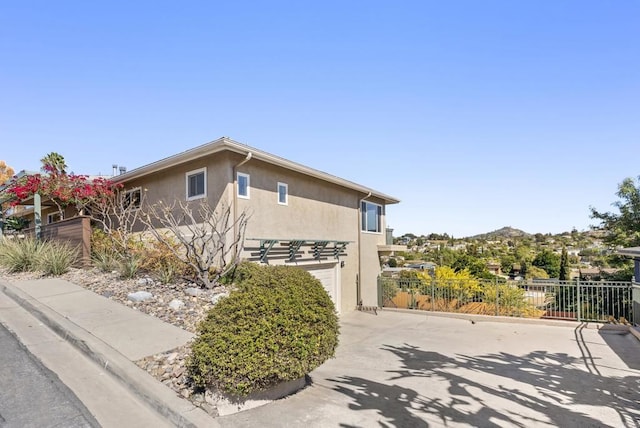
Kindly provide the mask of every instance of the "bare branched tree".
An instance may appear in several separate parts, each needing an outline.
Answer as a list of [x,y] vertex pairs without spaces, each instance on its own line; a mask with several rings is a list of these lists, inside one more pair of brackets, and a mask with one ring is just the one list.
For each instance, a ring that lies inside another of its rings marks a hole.
[[[189,203],[178,202],[168,205],[161,202],[148,207],[141,219],[151,234],[180,260],[194,271],[194,282],[204,288],[213,288],[223,276],[232,270],[239,262],[244,243],[245,232],[249,216],[244,210],[237,218],[233,218],[233,211],[230,206],[223,205],[219,211],[210,206],[206,200],[202,200],[195,208]],[[176,240],[179,244],[177,249],[175,245]]]
[[109,239],[115,252],[126,256],[130,256],[131,245],[134,239],[134,232],[136,224],[145,225],[140,221],[143,214],[142,208],[145,202],[145,192],[139,188],[134,191],[125,192],[121,190],[110,197],[101,198],[90,205],[89,209],[91,218],[99,224]]

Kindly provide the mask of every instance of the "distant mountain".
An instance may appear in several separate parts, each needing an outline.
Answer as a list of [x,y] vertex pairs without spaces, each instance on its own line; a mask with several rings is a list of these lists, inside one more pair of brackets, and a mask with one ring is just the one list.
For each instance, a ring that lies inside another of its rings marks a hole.
[[476,239],[481,239],[492,240],[497,238],[501,238],[528,237],[532,235],[521,230],[510,227],[503,227],[503,228],[490,232],[483,234],[476,235],[469,238]]

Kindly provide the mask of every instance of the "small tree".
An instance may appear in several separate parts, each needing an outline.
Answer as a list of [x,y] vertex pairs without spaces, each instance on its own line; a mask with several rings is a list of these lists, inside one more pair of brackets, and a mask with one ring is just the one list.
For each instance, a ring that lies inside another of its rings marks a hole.
[[14,175],[14,169],[7,165],[5,161],[1,160],[0,161],[0,185],[4,184],[4,183]]
[[559,276],[559,280],[563,281],[568,280],[570,275],[569,268],[569,262],[568,255],[566,247],[563,247],[561,254],[560,263]]
[[[249,216],[244,210],[235,220],[232,216],[231,206],[223,206],[218,213],[210,206],[206,200],[202,200],[195,210],[190,204],[179,201],[169,205],[161,202],[148,207],[141,219],[151,234],[180,260],[193,270],[194,282],[204,288],[213,288],[223,276],[232,271],[239,262],[244,243],[245,232]],[[179,246],[175,246],[176,240]]]
[[523,276],[527,279],[547,279],[549,278],[549,274],[543,269],[532,265],[527,268],[526,272],[526,276]]
[[108,197],[101,198],[94,200],[90,207],[91,218],[99,224],[111,244],[113,252],[129,259],[131,255],[131,245],[134,240],[134,229],[137,224],[141,224],[142,209],[145,199],[145,193],[141,191],[140,200],[136,203],[132,203],[130,195],[120,189]]
[[472,276],[468,270],[464,269],[456,272],[451,268],[446,266],[436,267],[435,272],[436,296],[449,299],[454,298],[458,300],[458,304],[461,305],[473,300],[482,290],[480,282]]
[[548,275],[552,278],[558,278],[560,271],[560,257],[555,253],[549,250],[545,249],[538,253],[532,262],[532,265],[540,268],[546,271]]
[[590,206],[591,213],[591,217],[601,223],[593,228],[608,231],[604,241],[613,246],[620,246],[629,247],[640,246],[640,176],[637,182],[632,178],[626,178],[619,185],[616,195],[621,199],[611,204],[618,209],[619,213],[605,212],[600,212]]

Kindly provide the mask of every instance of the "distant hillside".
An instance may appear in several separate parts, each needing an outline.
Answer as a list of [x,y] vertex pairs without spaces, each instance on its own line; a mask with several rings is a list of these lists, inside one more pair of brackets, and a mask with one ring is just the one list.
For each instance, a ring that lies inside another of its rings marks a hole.
[[521,230],[510,227],[503,227],[503,228],[490,232],[483,234],[476,235],[469,238],[476,239],[482,239],[491,240],[501,238],[527,237],[531,236],[531,235]]

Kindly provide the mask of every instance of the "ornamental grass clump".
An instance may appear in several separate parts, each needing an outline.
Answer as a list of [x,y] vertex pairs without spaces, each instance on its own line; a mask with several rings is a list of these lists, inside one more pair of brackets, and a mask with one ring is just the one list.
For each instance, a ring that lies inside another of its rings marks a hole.
[[30,237],[24,238],[14,238],[10,239],[6,238],[0,241],[0,265],[11,272],[18,272],[37,271],[47,275],[59,276],[68,271],[71,266],[77,262],[78,258],[78,254],[77,249],[64,242],[50,241],[40,241]]
[[0,265],[5,268],[10,272],[23,272],[36,270],[38,256],[43,247],[42,242],[30,237],[24,238],[3,238],[0,242]]
[[236,397],[243,397],[253,392],[265,390],[282,382],[301,378],[333,356],[338,342],[339,325],[333,302],[318,280],[302,269],[284,266],[253,266],[248,269],[243,269],[234,291],[214,307],[198,327],[198,334],[192,346],[192,352],[188,361],[188,370],[196,386],[214,389]]
[[120,258],[114,251],[107,249],[102,249],[98,250],[92,251],[91,259],[94,266],[100,270],[100,271],[108,273],[117,270],[119,264]]
[[46,275],[58,276],[67,272],[78,260],[78,250],[66,242],[50,241],[42,243],[42,248],[36,259],[36,265],[37,269]]

